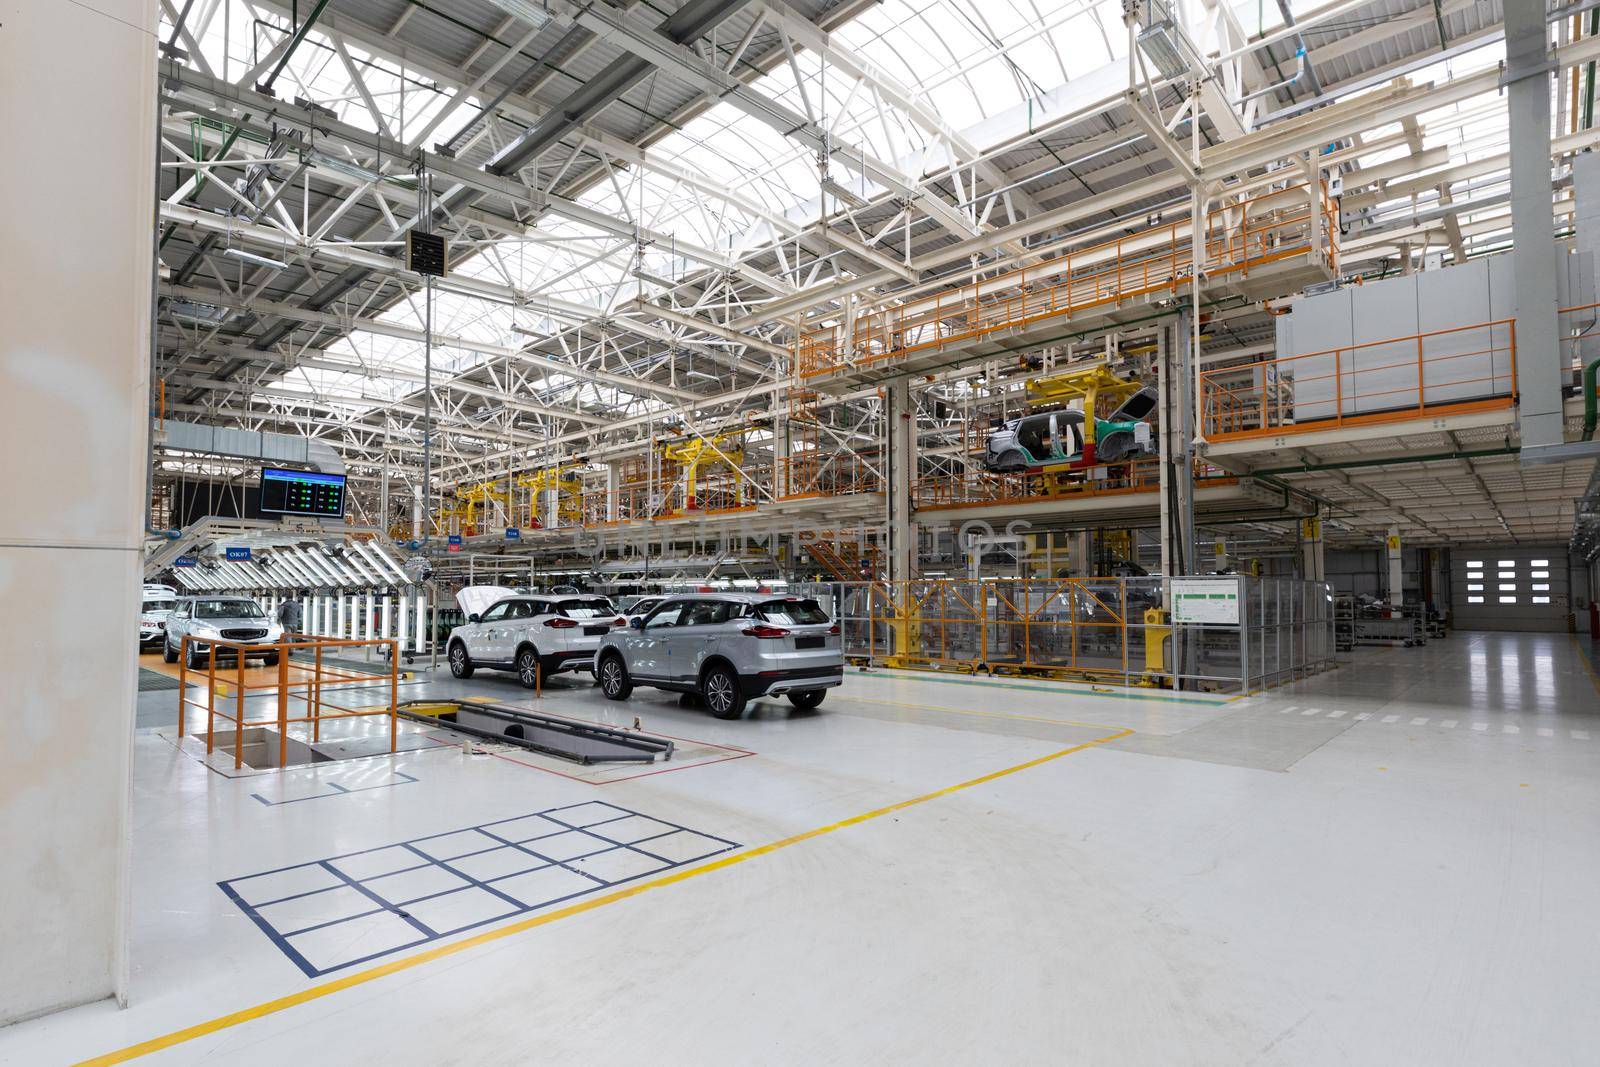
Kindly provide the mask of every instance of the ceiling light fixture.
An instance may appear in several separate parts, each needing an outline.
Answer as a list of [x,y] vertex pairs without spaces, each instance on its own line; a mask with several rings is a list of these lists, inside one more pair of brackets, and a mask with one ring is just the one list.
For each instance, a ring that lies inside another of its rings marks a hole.
[[235,247],[229,247],[224,250],[223,255],[261,266],[279,269],[288,269],[289,263],[260,255]]

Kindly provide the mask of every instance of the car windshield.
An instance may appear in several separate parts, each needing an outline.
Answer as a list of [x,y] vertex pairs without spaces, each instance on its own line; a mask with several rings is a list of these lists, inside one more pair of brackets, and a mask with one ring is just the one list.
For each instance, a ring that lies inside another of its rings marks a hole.
[[755,607],[755,613],[763,620],[774,623],[792,625],[805,625],[829,622],[829,618],[814,599],[785,599],[761,603]]
[[567,601],[557,605],[557,613],[563,616],[576,619],[590,619],[611,616],[617,614],[609,601],[603,598]]
[[259,606],[254,601],[244,600],[201,600],[194,603],[192,613],[195,617],[217,619],[263,618],[264,614]]
[[143,601],[141,611],[145,613],[162,612],[171,612],[177,603],[174,599],[148,599]]

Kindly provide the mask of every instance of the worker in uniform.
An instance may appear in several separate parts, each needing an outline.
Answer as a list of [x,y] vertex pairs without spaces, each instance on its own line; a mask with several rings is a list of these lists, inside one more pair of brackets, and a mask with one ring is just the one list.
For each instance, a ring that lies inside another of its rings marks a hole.
[[300,633],[302,618],[302,609],[298,597],[292,597],[285,600],[279,608],[277,613],[278,621],[286,633]]

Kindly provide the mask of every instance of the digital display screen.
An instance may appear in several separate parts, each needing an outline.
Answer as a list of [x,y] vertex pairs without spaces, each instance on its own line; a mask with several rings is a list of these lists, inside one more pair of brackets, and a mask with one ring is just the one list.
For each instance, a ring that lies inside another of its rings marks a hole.
[[343,518],[346,477],[342,475],[271,468],[263,468],[259,498],[261,512],[335,518]]

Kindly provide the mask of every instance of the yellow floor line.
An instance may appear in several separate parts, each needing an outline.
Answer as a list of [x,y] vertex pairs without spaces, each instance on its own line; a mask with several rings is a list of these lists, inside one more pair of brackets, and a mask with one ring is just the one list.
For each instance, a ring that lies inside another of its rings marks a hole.
[[1045,723],[1053,725],[1083,727],[1098,729],[1115,730],[1123,728],[1106,724],[1005,713],[989,712],[943,706],[851,696],[846,696],[839,699],[861,703],[867,703],[980,717]]
[[645,893],[739,864],[770,853],[1051,762],[1134,733],[1133,729],[1122,729],[1114,733],[931,792],[870,811],[741,852],[490,930],[463,940],[436,947],[230,1013],[81,1062],[77,1067],[122,1063],[285,1010],[394,974]]
[[1597,673],[1588,656],[1580,645],[1578,637],[1573,634],[1569,634],[1570,639],[1581,663],[1584,667],[1596,692],[1600,695],[1600,674]]

